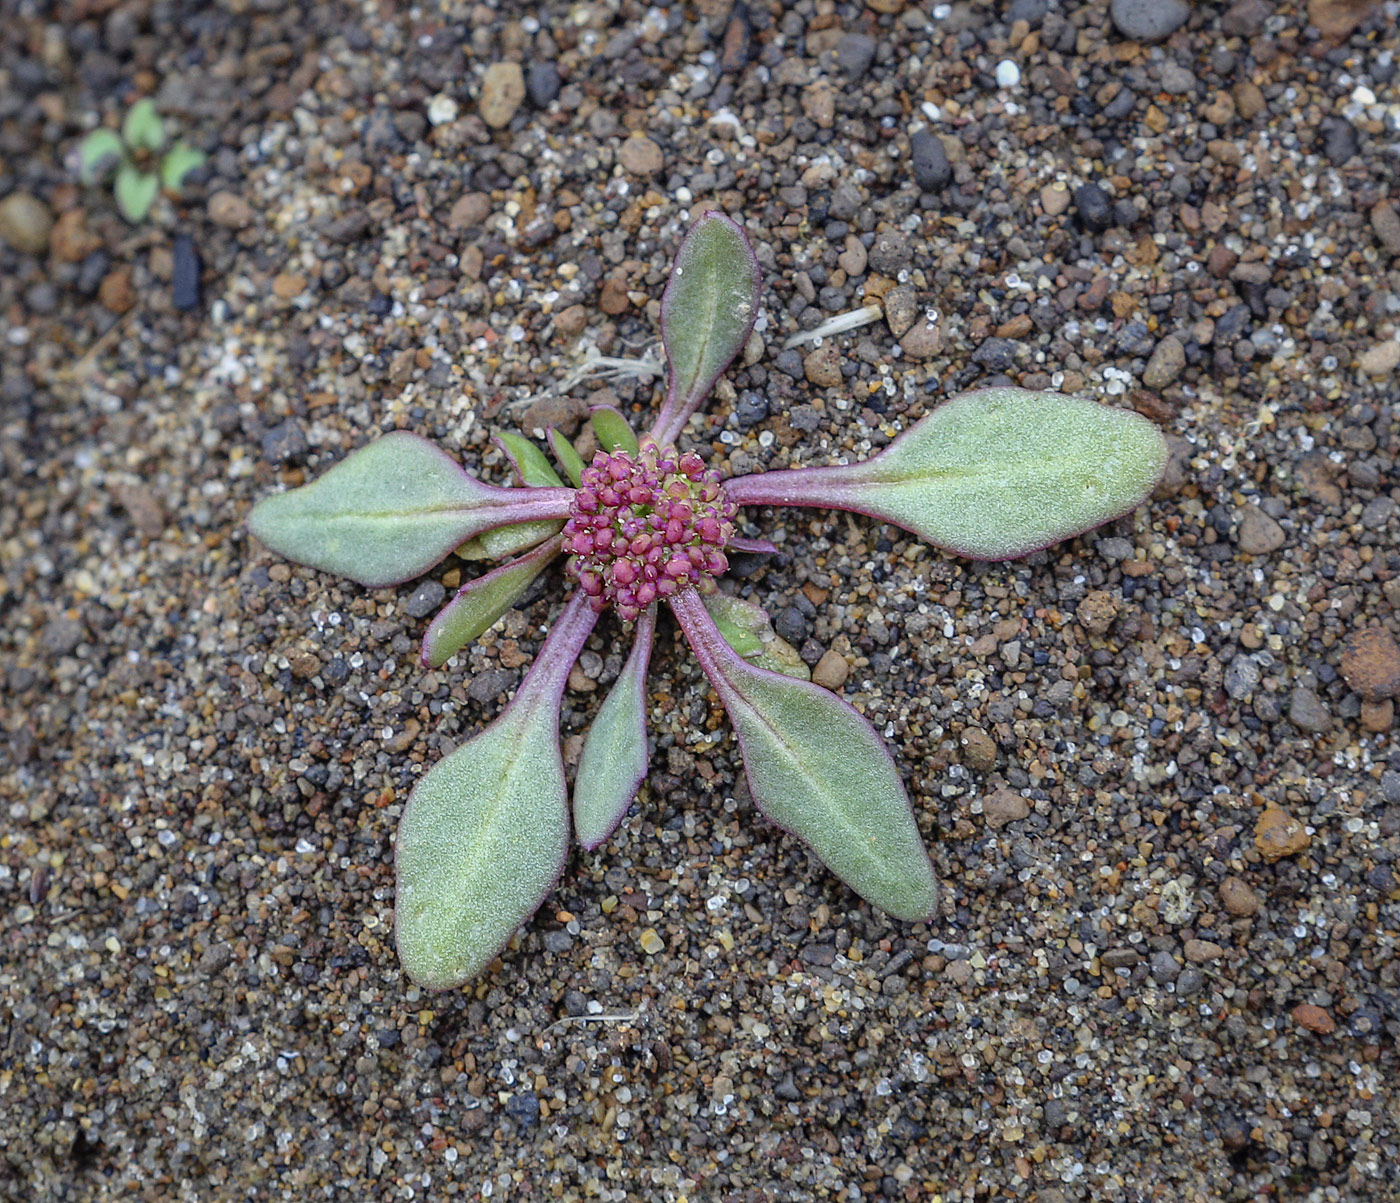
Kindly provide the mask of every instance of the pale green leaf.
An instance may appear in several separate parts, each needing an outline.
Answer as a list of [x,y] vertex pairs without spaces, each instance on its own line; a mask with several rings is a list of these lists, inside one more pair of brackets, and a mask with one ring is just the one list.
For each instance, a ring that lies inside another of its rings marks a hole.
[[207,161],[207,157],[203,151],[180,141],[162,158],[160,170],[162,187],[178,196],[182,191],[185,179]]
[[591,410],[590,420],[602,450],[609,452],[620,450],[635,456],[639,450],[638,438],[627,420],[615,407],[599,406]]
[[577,839],[584,848],[592,850],[604,842],[622,820],[647,772],[649,760],[646,736],[646,677],[654,630],[655,606],[644,611],[636,623],[633,647],[626,663],[589,729],[581,756],[573,793],[573,814]]
[[841,699],[819,687],[750,665],[722,640],[694,590],[684,590],[669,601],[703,669],[718,692],[738,736],[750,789],[756,805],[768,819],[801,838],[834,873],[869,901],[900,919],[919,920],[930,918],[939,898],[937,882],[899,775],[883,742],[863,717]]
[[143,149],[154,152],[159,151],[163,145],[165,136],[162,122],[151,99],[143,98],[135,103],[129,110],[123,123],[122,136],[127,146],[134,150]]
[[732,648],[752,664],[802,680],[810,679],[810,670],[792,646],[775,634],[766,611],[760,606],[719,590],[703,595],[704,603],[721,634]]
[[399,430],[355,452],[311,484],[266,499],[252,510],[249,528],[267,547],[303,564],[344,575],[371,587],[397,583],[425,572],[460,543],[511,518],[531,517],[540,510],[530,499],[537,490],[504,490],[487,486],[468,475],[451,457],[421,437]]
[[113,130],[106,128],[93,129],[83,140],[79,149],[79,166],[80,178],[84,184],[91,185],[100,182],[113,172],[125,159],[125,147],[119,135]]
[[155,174],[140,171],[129,163],[122,163],[118,169],[114,187],[114,195],[119,212],[130,223],[137,224],[147,216],[159,192],[159,181]]
[[539,521],[518,523],[496,527],[466,541],[454,549],[454,553],[461,559],[472,561],[505,559],[537,545],[558,532],[564,524],[556,521]]
[[496,437],[505,453],[510,459],[523,484],[533,486],[562,486],[563,482],[537,445],[523,436],[509,432],[500,432]]
[[547,439],[557,461],[575,486],[580,487],[582,474],[585,464],[572,443],[556,428],[550,427],[547,432]]
[[732,481],[727,494],[739,504],[798,504],[854,510],[893,522],[936,545],[975,559],[1011,559],[1050,545],[1131,511],[1151,493],[1167,463],[1167,443],[1156,426],[1136,413],[1069,396],[1007,388],[985,389],[960,395],[935,409],[874,458],[850,465],[771,473]]
[[477,638],[492,625],[525,594],[533,582],[560,550],[560,540],[555,539],[543,544],[534,551],[466,583],[432,621],[425,635],[420,658],[425,667],[438,668],[459,650]]
[[566,608],[525,682],[500,717],[421,777],[410,797],[396,838],[396,941],[403,968],[416,983],[434,990],[457,986],[484,970],[549,893],[564,867],[569,843],[567,794],[557,731],[563,682],[597,617],[581,601]]
[[760,283],[758,262],[740,226],[723,214],[707,210],[693,226],[680,246],[661,306],[662,336],[668,362],[668,393],[656,427],[658,442],[674,441],[686,419],[713,388],[713,384],[746,343],[757,315]]

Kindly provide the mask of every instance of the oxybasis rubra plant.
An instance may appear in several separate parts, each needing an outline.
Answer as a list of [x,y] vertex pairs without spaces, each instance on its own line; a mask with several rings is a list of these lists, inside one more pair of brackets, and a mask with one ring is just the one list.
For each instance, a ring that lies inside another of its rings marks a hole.
[[[566,864],[571,830],[588,850],[604,842],[626,814],[648,769],[646,675],[660,606],[668,606],[733,722],[754,804],[769,820],[803,840],[834,873],[872,903],[900,920],[927,920],[937,908],[938,885],[897,767],[869,722],[833,693],[783,671],[759,633],[768,631],[761,610],[715,588],[731,550],[766,546],[736,537],[735,518],[741,507],[787,505],[839,508],[883,519],[964,557],[999,560],[1019,557],[1130,512],[1152,491],[1166,463],[1166,443],[1156,427],[1134,413],[1066,396],[999,387],[967,393],[940,405],[867,461],[723,479],[696,453],[676,447],[687,421],[749,338],[758,306],[760,281],[756,257],[739,225],[707,211],[681,244],[660,310],[669,381],[658,417],[639,440],[617,410],[596,409],[591,420],[601,448],[587,465],[556,429],[547,437],[570,488],[533,442],[512,433],[498,436],[520,479],[520,488],[480,483],[442,451],[413,433],[394,432],[355,452],[311,484],[262,500],[249,517],[250,530],[268,547],[292,559],[378,588],[418,577],[454,551],[465,558],[514,558],[465,584],[426,630],[421,660],[437,667],[494,623],[559,554],[576,588],[515,695],[498,717],[421,777],[402,816],[396,843],[396,937],[400,958],[411,979],[431,989],[463,984],[486,967],[552,890]],[[632,636],[631,653],[588,733],[576,772],[571,811],[558,731],[562,696],[571,670],[594,626],[609,609]]]

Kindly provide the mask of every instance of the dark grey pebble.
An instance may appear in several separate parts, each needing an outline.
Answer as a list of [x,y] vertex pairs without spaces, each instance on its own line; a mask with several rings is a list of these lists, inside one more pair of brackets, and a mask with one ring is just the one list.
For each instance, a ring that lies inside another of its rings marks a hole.
[[1355,128],[1344,118],[1336,117],[1322,123],[1322,147],[1324,155],[1333,166],[1341,166],[1356,154],[1358,149],[1358,140]]
[[1300,686],[1295,688],[1290,696],[1288,712],[1289,721],[1302,731],[1313,734],[1319,734],[1331,729],[1331,716],[1326,706],[1315,692]]
[[175,240],[172,249],[173,268],[172,273],[172,304],[178,311],[187,312],[197,309],[200,304],[200,291],[201,261],[192,239],[187,235],[178,235]]
[[1253,37],[1261,31],[1272,10],[1272,6],[1264,0],[1237,0],[1224,14],[1221,20],[1221,31],[1228,37]]
[[1133,110],[1137,99],[1136,95],[1129,89],[1124,87],[1103,107],[1101,115],[1106,119],[1116,121],[1128,116]]
[[293,418],[287,420],[267,430],[262,436],[261,445],[262,454],[269,463],[279,465],[294,462],[304,457],[309,448],[305,434],[299,422]]
[[381,106],[373,111],[365,124],[363,138],[367,150],[380,153],[389,153],[401,150],[404,146],[404,139],[395,120],[395,114],[387,108]]
[[809,624],[801,611],[792,605],[782,610],[773,621],[773,628],[777,635],[792,644],[799,646],[809,637]]
[[1074,192],[1074,201],[1077,213],[1085,228],[1093,232],[1102,232],[1108,228],[1112,219],[1112,205],[1107,193],[1097,184],[1091,182],[1080,185]]
[[1049,0],[1012,0],[1005,13],[1005,21],[1013,24],[1019,20],[1025,20],[1031,28],[1039,28],[1049,10]]
[[40,280],[25,290],[25,304],[31,313],[44,315],[53,313],[58,306],[58,293],[52,282],[48,280]]
[[110,270],[111,258],[106,252],[99,250],[93,252],[84,258],[80,266],[76,281],[76,288],[84,296],[92,296],[96,294],[101,283]]
[[533,1092],[526,1092],[514,1096],[506,1103],[505,1110],[522,1128],[532,1128],[538,1124],[540,1115],[540,1106],[538,1096]]
[[805,433],[811,433],[820,427],[821,416],[813,406],[803,404],[793,407],[789,414],[789,423],[792,427]]
[[774,362],[775,369],[795,379],[801,378],[804,374],[804,368],[802,356],[795,350],[786,350],[779,353]]
[[1382,795],[1386,802],[1392,804],[1400,804],[1400,771],[1388,770],[1382,773],[1380,782]]
[[440,607],[446,595],[446,589],[439,581],[428,579],[420,583],[404,603],[404,610],[411,617],[418,619],[424,618],[433,613]]
[[78,619],[60,617],[47,624],[41,636],[40,642],[44,651],[52,655],[65,655],[72,652],[85,637],[86,633],[84,626]]
[[565,930],[554,930],[544,933],[544,945],[547,951],[554,954],[562,954],[567,952],[573,943],[572,937]]
[[1153,980],[1160,984],[1164,984],[1175,981],[1180,972],[1180,967],[1172,954],[1165,951],[1160,951],[1153,954],[1150,964],[1150,970]]
[[526,75],[526,89],[529,100],[536,108],[545,109],[557,97],[561,89],[561,78],[555,64],[549,61],[540,61],[532,64]]
[[735,405],[734,414],[736,425],[742,430],[746,430],[766,419],[769,411],[766,397],[761,393],[751,390],[746,390],[739,395]]
[[877,47],[876,40],[868,35],[857,33],[847,33],[836,46],[836,58],[838,67],[851,80],[859,80],[867,71],[873,62]]
[[1225,670],[1223,681],[1224,687],[1229,696],[1236,699],[1247,698],[1258,685],[1262,675],[1259,665],[1250,657],[1236,656]]
[[832,192],[828,208],[828,216],[837,221],[849,221],[856,215],[862,205],[862,194],[857,186],[849,182],[841,182]]
[[1123,35],[1138,41],[1153,42],[1163,40],[1184,24],[1190,16],[1190,5],[1184,0],[1112,0],[1111,15],[1114,24]]
[[1017,345],[1013,340],[992,337],[985,340],[971,356],[974,361],[989,371],[1002,372],[1009,370],[1014,364]]
[[874,243],[869,251],[868,262],[870,267],[881,274],[893,278],[909,267],[912,261],[912,251],[908,236],[901,231],[893,230],[885,230],[878,233]]
[[910,137],[910,158],[915,181],[923,192],[938,192],[947,186],[952,177],[952,170],[941,139],[928,130],[920,130]]
[[498,696],[513,689],[519,677],[519,673],[513,670],[496,669],[485,671],[474,676],[467,688],[468,695],[472,700],[484,703],[492,701]]

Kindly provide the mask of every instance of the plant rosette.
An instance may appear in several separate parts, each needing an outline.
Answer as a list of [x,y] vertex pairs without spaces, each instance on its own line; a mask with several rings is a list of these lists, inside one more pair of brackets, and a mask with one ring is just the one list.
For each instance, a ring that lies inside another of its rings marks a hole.
[[151,99],[143,98],[132,105],[123,122],[121,132],[105,127],[95,129],[84,138],[78,149],[79,176],[84,184],[92,186],[113,178],[113,194],[119,212],[130,224],[138,224],[146,218],[162,188],[175,198],[181,196],[188,176],[207,161],[205,153],[180,140],[167,150],[164,125]]
[[[591,419],[600,449],[587,464],[557,429],[546,432],[563,478],[536,444],[516,434],[498,435],[519,479],[519,487],[493,487],[470,476],[446,453],[414,434],[396,431],[355,452],[310,484],[262,500],[249,515],[249,528],[267,547],[295,561],[376,587],[411,581],[451,554],[506,561],[463,585],[427,629],[421,653],[425,666],[440,666],[519,601],[546,566],[561,554],[575,589],[518,690],[498,717],[424,774],[411,793],[396,838],[396,941],[402,965],[413,981],[436,990],[462,985],[486,968],[550,893],[565,868],[572,833],[587,850],[602,845],[626,815],[647,772],[646,677],[660,607],[669,609],[732,721],[754,805],[770,821],[799,838],[842,881],[897,920],[924,921],[938,908],[939,886],[897,766],[876,731],[850,704],[807,680],[805,667],[779,655],[762,610],[716,588],[732,551],[774,548],[736,535],[736,516],[743,508],[781,505],[844,509],[882,519],[962,557],[991,560],[1015,559],[1129,513],[1147,497],[1164,471],[1168,448],[1158,427],[1132,412],[1068,396],[1002,387],[969,392],[939,405],[870,459],[850,464],[780,470],[726,480],[676,441],[748,338],[759,306],[758,262],[741,227],[722,213],[705,212],[680,245],[660,309],[668,386],[656,421],[639,439],[616,409],[595,409]],[[632,634],[631,652],[587,733],[570,798],[560,748],[559,709],[570,672],[599,618],[610,610]]]

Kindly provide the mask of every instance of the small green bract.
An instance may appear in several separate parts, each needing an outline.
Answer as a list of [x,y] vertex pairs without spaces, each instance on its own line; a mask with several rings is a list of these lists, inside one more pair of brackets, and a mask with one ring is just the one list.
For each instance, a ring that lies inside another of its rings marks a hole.
[[[762,609],[719,589],[731,552],[775,549],[736,533],[743,507],[790,505],[846,509],[884,519],[961,556],[990,560],[1019,557],[1130,512],[1146,498],[1164,471],[1168,450],[1159,429],[1135,413],[1061,395],[1003,387],[967,393],[941,404],[868,461],[723,479],[696,452],[677,445],[686,423],[748,340],[759,305],[758,260],[741,228],[727,216],[707,211],[683,240],[660,309],[669,383],[656,421],[640,438],[617,410],[596,408],[591,421],[600,449],[587,463],[557,429],[546,432],[563,478],[535,443],[511,433],[499,437],[521,483],[510,489],[482,484],[425,439],[399,431],[355,452],[312,483],[262,501],[248,518],[251,531],[275,552],[375,587],[416,578],[455,550],[465,559],[514,557],[464,585],[426,630],[421,661],[439,667],[519,601],[548,564],[561,555],[575,590],[514,697],[499,716],[422,776],[407,802],[396,843],[396,937],[401,960],[410,978],[429,989],[456,987],[483,971],[549,894],[566,865],[571,832],[589,850],[606,842],[631,806],[648,769],[646,675],[660,607],[669,608],[734,725],[753,802],[769,820],[802,840],[844,883],[898,920],[928,920],[938,906],[939,886],[897,766],[872,726],[849,704],[808,680],[806,667],[773,632]],[[633,640],[629,657],[588,732],[570,799],[560,750],[559,716],[568,676],[596,623],[610,611]]]
[[145,219],[162,188],[176,196],[181,194],[187,177],[207,160],[205,153],[179,140],[162,155],[166,140],[164,126],[152,100],[143,98],[130,107],[120,132],[105,127],[94,130],[83,139],[78,152],[80,178],[84,184],[94,185],[114,176],[113,193],[119,212],[129,223],[136,224]]

